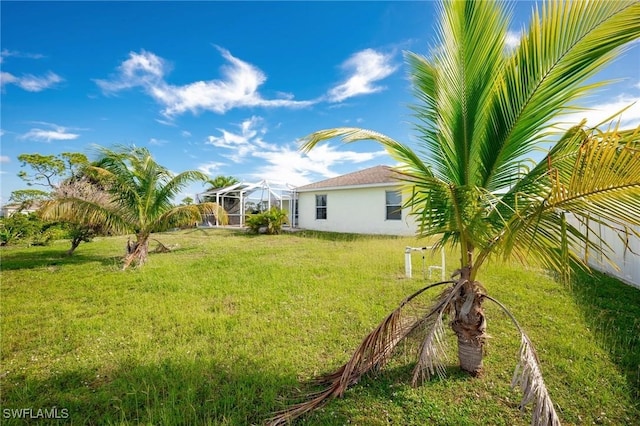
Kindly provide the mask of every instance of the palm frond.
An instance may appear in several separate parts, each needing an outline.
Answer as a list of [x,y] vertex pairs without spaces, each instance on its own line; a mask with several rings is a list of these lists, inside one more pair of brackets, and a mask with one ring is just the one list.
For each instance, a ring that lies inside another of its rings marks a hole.
[[420,103],[413,107],[419,122],[416,127],[438,177],[443,180],[459,186],[475,184],[477,142],[484,133],[489,116],[486,109],[493,95],[493,80],[501,71],[503,58],[502,51],[508,25],[508,15],[497,2],[451,2],[443,4],[437,30],[440,44],[430,58],[410,54],[406,56],[411,67],[410,76]]
[[[304,152],[308,152],[316,146],[320,142],[340,137],[343,143],[351,143],[359,141],[370,140],[380,143],[386,150],[390,156],[407,167],[414,170],[418,170],[425,175],[433,176],[431,171],[411,148],[387,136],[375,131],[358,128],[345,128],[322,129],[303,138],[300,150]],[[402,168],[398,172],[403,173]]]
[[493,302],[501,308],[511,320],[516,327],[521,337],[521,344],[519,350],[519,360],[514,371],[511,385],[514,389],[517,385],[521,388],[523,395],[520,405],[521,411],[528,404],[533,403],[532,421],[531,426],[559,426],[560,422],[542,376],[540,365],[534,348],[530,340],[513,315],[501,302],[485,294],[484,298]]
[[207,176],[197,171],[187,171],[174,175],[165,167],[157,163],[147,148],[121,146],[114,149],[98,148],[100,156],[88,169],[90,173],[106,183],[116,212],[122,220],[129,223],[129,228],[135,232],[155,232],[201,220],[201,214],[215,214],[223,223],[226,219],[226,212],[217,205],[183,206],[176,208],[173,204],[173,200],[188,183],[197,180],[205,181]]
[[154,196],[155,200],[151,208],[153,210],[161,211],[170,206],[174,198],[178,196],[181,190],[182,190],[189,184],[196,181],[206,182],[207,178],[206,175],[201,172],[192,170],[190,171],[186,171],[170,177],[170,179],[157,189]]
[[132,230],[130,222],[127,218],[122,216],[122,212],[118,210],[117,206],[111,203],[106,204],[100,201],[88,200],[75,197],[67,197],[47,201],[41,206],[40,213],[43,218],[48,219],[62,220],[74,223],[87,224],[99,224],[107,230],[114,232],[128,232]]
[[228,213],[222,206],[214,202],[205,202],[196,205],[199,210],[201,215],[214,215],[214,216],[220,225],[227,225],[229,221]]
[[580,253],[595,250],[603,253],[605,261],[611,262],[609,243],[593,232],[596,225],[603,225],[614,229],[624,241],[629,233],[638,233],[631,228],[640,224],[640,212],[637,207],[640,203],[640,130],[620,132],[617,128],[604,132],[590,131],[577,127],[570,130],[538,165],[502,198],[494,213],[488,219],[497,233],[480,257],[484,257],[490,252],[501,253],[506,257],[513,255],[523,258],[537,257],[548,267],[566,274],[571,264],[584,267]]
[[436,315],[427,316],[423,321],[428,329],[419,350],[418,359],[412,375],[412,386],[416,386],[421,382],[428,380],[436,373],[441,379],[446,376],[444,363],[447,359],[446,352],[446,341],[444,338],[444,327],[443,316],[448,310],[449,305],[455,294],[452,287],[442,292],[437,301],[432,305],[432,309]]
[[536,11],[526,33],[522,36],[520,45],[505,65],[503,73],[496,78],[495,97],[490,109],[491,122],[480,152],[484,169],[482,186],[494,192],[510,185],[508,178],[521,158],[528,155],[557,119],[573,102],[602,83],[584,84],[587,80],[623,51],[623,45],[640,37],[640,2],[619,0],[614,2],[606,1],[573,1],[565,2],[549,1],[544,4],[541,14]]
[[[273,426],[285,424],[326,404],[330,399],[342,396],[347,388],[356,383],[364,375],[370,371],[382,368],[388,361],[398,343],[432,316],[446,308],[445,302],[451,298],[440,297],[436,303],[427,309],[415,302],[416,298],[427,290],[436,286],[456,283],[456,281],[444,281],[427,286],[408,297],[371,332],[365,337],[348,362],[332,373],[320,377],[314,380],[316,384],[328,386],[324,389],[306,396],[306,401],[289,407],[268,420],[268,424]],[[456,286],[445,291],[447,295],[451,294],[462,285],[458,282]]]
[[512,381],[512,387],[519,386],[524,396],[519,404],[522,410],[528,403],[533,403],[532,422],[530,424],[544,426],[559,426],[560,422],[550,397],[543,379],[538,359],[529,338],[523,333],[521,333],[521,345],[519,351],[519,361],[514,373]]
[[215,216],[218,222],[223,225],[228,224],[228,217],[227,213],[221,206],[216,203],[210,202],[206,203],[176,206],[164,211],[155,221],[153,225],[153,231],[157,232],[166,230],[170,228],[183,226],[197,222],[202,222],[204,215],[210,214]]

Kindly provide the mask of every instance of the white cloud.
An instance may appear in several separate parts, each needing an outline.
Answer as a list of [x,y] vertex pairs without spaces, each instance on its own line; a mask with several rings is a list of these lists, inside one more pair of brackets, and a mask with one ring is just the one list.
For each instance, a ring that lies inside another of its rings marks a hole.
[[312,182],[318,176],[325,178],[335,177],[339,174],[331,170],[332,166],[345,163],[362,163],[384,155],[386,151],[361,153],[352,151],[339,151],[329,145],[320,145],[307,154],[302,153],[295,147],[290,146],[274,147],[270,150],[258,151],[254,152],[252,156],[263,159],[266,164],[258,167],[252,175],[257,179],[263,179],[282,184],[286,183],[297,186]]
[[198,170],[210,176],[213,176],[214,174],[218,174],[221,167],[225,166],[225,164],[224,163],[216,162],[210,162],[208,163],[201,164],[198,166]]
[[64,81],[61,77],[54,73],[50,72],[43,76],[37,76],[29,74],[19,77],[7,72],[0,72],[0,87],[10,84],[14,84],[27,91],[34,92],[38,92],[50,88],[63,81]]
[[386,55],[378,52],[372,49],[366,49],[354,54],[342,64],[342,68],[352,74],[344,82],[331,89],[328,93],[328,99],[333,102],[340,102],[352,97],[360,95],[378,92],[385,88],[375,84],[375,83],[387,77],[397,70],[397,66],[391,64],[391,55]]
[[282,184],[286,183],[297,186],[304,185],[316,180],[318,176],[329,178],[339,176],[331,168],[337,165],[344,164],[358,164],[373,160],[387,155],[386,151],[366,152],[343,151],[329,145],[317,145],[311,152],[304,154],[294,147],[274,147],[270,150],[254,152],[253,156],[263,159],[266,163],[256,169],[253,175],[258,179],[263,179]]
[[0,163],[8,163],[10,162],[10,158],[7,156],[2,155],[1,157],[0,155]]
[[148,143],[150,144],[148,145],[160,146],[165,145],[169,142],[167,140],[152,138],[150,138]]
[[[562,118],[562,124],[558,127],[565,129],[577,124],[583,119],[587,118],[587,126],[594,126],[602,122],[623,109],[628,107],[620,117],[620,127],[624,129],[632,127],[634,128],[640,124],[640,97],[621,94],[608,103],[603,103],[590,107],[590,109],[569,114]],[[609,123],[604,123],[602,126],[606,128]],[[612,124],[617,124],[617,117]]]
[[176,123],[173,123],[175,122],[169,120],[155,119],[155,121],[161,124],[172,127],[176,127]]
[[295,101],[290,94],[282,94],[282,98],[264,99],[257,90],[266,80],[266,76],[260,69],[231,55],[228,50],[217,48],[228,63],[221,68],[222,78],[216,80],[198,81],[180,86],[168,84],[165,79],[170,67],[165,60],[152,53],[143,50],[139,53],[131,52],[128,59],[118,67],[116,76],[109,80],[95,80],[96,84],[107,94],[136,87],[140,87],[165,108],[161,111],[165,116],[170,117],[189,112],[197,114],[203,111],[210,111],[221,114],[233,108],[246,107],[282,107],[297,108],[312,105],[314,101]]
[[634,85],[635,88],[640,89],[640,81]]
[[117,69],[118,72],[112,80],[95,80],[96,84],[106,93],[114,92],[139,86],[148,87],[152,87],[158,84],[162,84],[165,73],[169,68],[166,62],[161,58],[152,53],[143,50],[139,53],[130,52],[128,59],[123,62]]
[[3,85],[15,83],[18,79],[18,78],[11,74],[7,72],[0,72],[0,86],[5,86]]
[[33,128],[19,137],[20,139],[41,141],[46,142],[50,142],[56,140],[72,140],[77,139],[80,135],[76,133],[71,133],[69,128],[50,123],[41,122],[41,124],[51,128],[49,129]]
[[182,136],[186,138],[191,137],[192,135],[189,131],[185,130],[184,129],[181,133]]
[[240,163],[248,156],[254,152],[259,148],[264,148],[267,146],[261,138],[266,132],[265,128],[256,129],[262,122],[262,118],[253,115],[251,118],[245,120],[239,125],[240,129],[240,133],[228,131],[224,129],[216,129],[222,134],[219,136],[209,136],[206,143],[219,148],[229,149],[232,153],[223,155],[236,163]]
[[[221,134],[217,136],[209,136],[206,143],[229,152],[220,155],[237,163],[246,162],[250,160],[259,160],[258,164],[248,176],[256,180],[266,179],[272,182],[282,184],[303,185],[315,180],[320,176],[324,178],[334,177],[339,175],[331,169],[336,165],[347,164],[358,164],[388,155],[384,150],[373,152],[358,152],[338,149],[327,144],[318,145],[310,153],[303,153],[298,150],[297,141],[284,145],[279,145],[265,141],[267,130],[262,117],[252,116],[238,125],[239,131],[230,131],[223,129],[217,129]],[[221,163],[210,163],[217,167]],[[199,170],[205,171],[202,165]],[[206,169],[209,173],[212,168]]]
[[513,31],[508,31],[505,38],[505,50],[507,51],[511,51],[517,48],[520,44],[521,39],[521,35],[519,32]]
[[5,57],[14,57],[34,59],[40,59],[45,57],[44,55],[40,54],[29,53],[25,52],[13,51],[6,49],[2,49],[0,52],[0,63],[3,62]]

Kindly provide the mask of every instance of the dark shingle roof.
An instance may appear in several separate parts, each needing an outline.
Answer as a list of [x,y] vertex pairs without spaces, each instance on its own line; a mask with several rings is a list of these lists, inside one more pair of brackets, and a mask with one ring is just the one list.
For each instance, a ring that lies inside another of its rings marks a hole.
[[366,186],[370,185],[394,183],[398,183],[397,175],[390,166],[380,165],[355,172],[354,172],[303,186],[297,188],[297,191],[308,191],[316,189]]

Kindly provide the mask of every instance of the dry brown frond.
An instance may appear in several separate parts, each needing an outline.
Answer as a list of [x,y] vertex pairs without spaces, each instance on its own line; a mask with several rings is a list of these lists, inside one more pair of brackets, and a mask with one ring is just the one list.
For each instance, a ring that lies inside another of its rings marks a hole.
[[154,239],[152,240],[157,242],[157,246],[156,247],[152,252],[153,253],[168,253],[172,251],[172,249],[171,248],[164,245],[163,243],[156,239]]
[[521,337],[521,343],[519,351],[519,361],[514,371],[511,386],[514,388],[519,385],[523,393],[523,398],[519,404],[521,411],[527,403],[533,402],[532,426],[559,426],[560,422],[544,382],[538,359],[534,348],[530,340],[511,312],[499,301],[485,294],[483,297],[497,304],[512,321],[520,333]]
[[532,426],[559,426],[560,422],[543,380],[539,363],[534,349],[528,337],[521,331],[521,341],[519,362],[515,369],[512,381],[512,388],[519,385],[523,393],[523,398],[519,405],[522,410],[525,405],[531,402],[533,403]]

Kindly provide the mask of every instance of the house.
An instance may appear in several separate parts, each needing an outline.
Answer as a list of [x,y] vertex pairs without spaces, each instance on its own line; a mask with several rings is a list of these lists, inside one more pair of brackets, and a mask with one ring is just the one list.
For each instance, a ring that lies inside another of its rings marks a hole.
[[391,167],[381,165],[296,188],[297,200],[297,227],[310,230],[352,233],[393,235],[415,235],[417,228],[415,221],[402,206],[401,184]]
[[0,212],[0,217],[6,218],[17,212],[19,212],[23,214],[27,214],[35,212],[41,206],[38,204],[29,206],[25,206],[20,203],[13,203],[11,204],[7,204],[1,207]]

